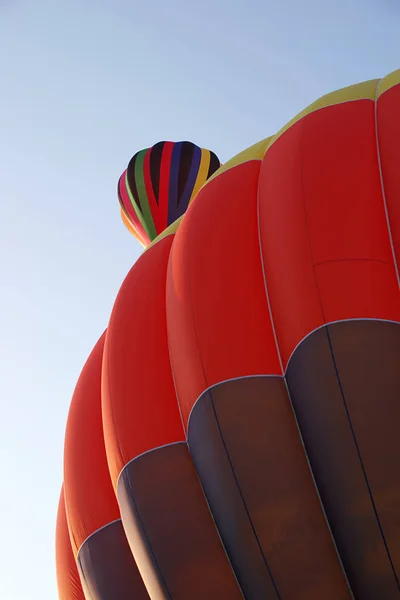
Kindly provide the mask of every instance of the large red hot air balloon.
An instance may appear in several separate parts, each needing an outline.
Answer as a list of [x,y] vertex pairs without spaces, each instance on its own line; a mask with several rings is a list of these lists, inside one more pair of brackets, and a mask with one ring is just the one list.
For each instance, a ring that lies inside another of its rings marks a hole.
[[[399,70],[383,79],[365,82],[325,96],[299,114],[277,134],[254,145],[212,173],[177,221],[163,220],[159,230],[143,226],[150,212],[129,220],[123,207],[124,222],[147,247],[121,286],[109,322],[102,353],[101,422],[108,470],[98,477],[97,497],[109,497],[112,484],[126,540],[151,600],[229,600],[239,598],[257,600],[394,600],[400,597],[400,305],[399,277],[400,237],[400,74]],[[111,598],[105,582],[95,598]],[[139,198],[125,173],[129,198]],[[136,162],[133,169],[138,187],[140,170]],[[167,198],[171,186],[158,191]],[[105,545],[102,560],[111,560]],[[97,484],[94,468],[90,485]],[[74,485],[84,487],[84,477]]]

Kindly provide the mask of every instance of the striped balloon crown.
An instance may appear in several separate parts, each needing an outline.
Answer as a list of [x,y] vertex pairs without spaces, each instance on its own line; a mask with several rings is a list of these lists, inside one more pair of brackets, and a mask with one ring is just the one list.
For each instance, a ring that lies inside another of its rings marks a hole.
[[118,194],[123,222],[129,230],[144,247],[148,245],[171,224],[184,214],[196,194],[209,177],[220,167],[220,162],[217,156],[209,150],[201,148],[194,144],[186,141],[174,143],[174,142],[160,142],[149,148],[137,152],[131,159],[127,168],[120,177],[118,184]]

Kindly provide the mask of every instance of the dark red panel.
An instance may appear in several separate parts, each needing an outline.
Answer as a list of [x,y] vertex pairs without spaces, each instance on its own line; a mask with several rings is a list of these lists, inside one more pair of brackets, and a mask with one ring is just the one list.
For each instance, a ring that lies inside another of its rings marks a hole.
[[280,377],[263,376],[237,379],[215,386],[203,394],[193,409],[189,423],[189,445],[204,489],[222,538],[246,598],[297,600],[345,600],[351,597],[323,512],[306,459],[293,415],[284,380]]
[[243,597],[219,538],[186,443],[182,442],[154,450],[130,462],[123,471],[118,483],[118,497],[125,530],[143,577],[152,599],[191,600],[238,600]]
[[400,593],[400,521],[398,508],[400,501],[400,447],[398,442],[400,434],[400,406],[398,401],[400,386],[400,324],[370,320],[356,320],[332,324],[319,329],[304,340],[297,348],[289,362],[287,380],[294,408],[315,479],[345,568],[355,597],[360,600],[397,599]]

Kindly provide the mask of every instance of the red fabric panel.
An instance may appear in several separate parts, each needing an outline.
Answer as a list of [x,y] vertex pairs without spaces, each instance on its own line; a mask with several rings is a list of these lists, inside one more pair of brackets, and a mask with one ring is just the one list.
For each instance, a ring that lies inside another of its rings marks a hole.
[[122,469],[130,460],[147,451],[160,446],[185,439],[171,371],[166,324],[165,292],[167,265],[173,236],[167,236],[146,251],[132,268],[121,287],[114,306],[108,328],[103,369],[103,419],[108,460],[114,486]]

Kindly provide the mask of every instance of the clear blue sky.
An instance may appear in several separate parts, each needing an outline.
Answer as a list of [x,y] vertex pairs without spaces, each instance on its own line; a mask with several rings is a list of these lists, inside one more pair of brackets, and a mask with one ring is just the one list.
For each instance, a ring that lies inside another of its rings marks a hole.
[[1,267],[0,420],[0,599],[6,600],[55,600],[56,594],[54,559],[54,529],[62,471],[63,436],[70,398],[84,361],[106,324],[117,290],[141,250],[120,223],[116,192],[117,179],[133,153],[162,139],[188,139],[215,151],[223,161],[274,131],[320,95],[349,84],[381,76],[400,67],[400,0],[273,0],[149,0],[0,0],[0,263]]

